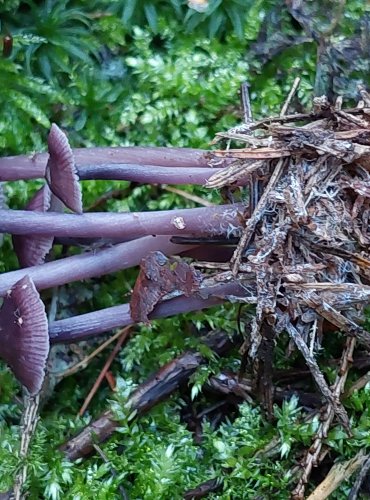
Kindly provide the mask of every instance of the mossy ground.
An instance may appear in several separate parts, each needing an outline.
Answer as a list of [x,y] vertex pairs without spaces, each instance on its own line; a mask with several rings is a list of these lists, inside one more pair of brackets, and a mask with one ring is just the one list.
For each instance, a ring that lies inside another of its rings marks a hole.
[[[302,79],[295,105],[301,109],[309,106],[316,78],[316,44],[312,41],[291,45],[270,59],[258,55],[255,44],[265,23],[269,32],[279,29],[281,36],[295,37],[301,34],[289,15],[276,1],[243,2],[224,0],[210,17],[189,13],[181,1],[152,3],[143,0],[130,14],[125,1],[108,2],[103,0],[86,4],[65,0],[61,2],[0,2],[3,33],[10,31],[15,39],[11,58],[0,58],[0,144],[2,155],[27,153],[45,149],[47,132],[53,120],[67,131],[72,147],[99,145],[138,145],[207,147],[216,132],[241,122],[237,93],[241,82],[249,80],[253,112],[256,118],[278,111],[297,75]],[[224,478],[224,489],[210,496],[218,499],[289,498],[293,483],[290,471],[299,460],[318,426],[318,418],[306,423],[304,410],[294,398],[275,408],[275,421],[267,422],[257,404],[243,403],[216,428],[205,419],[202,426],[202,443],[196,445],[193,435],[181,419],[181,411],[193,397],[200,408],[211,404],[201,390],[207,375],[225,368],[238,371],[241,356],[235,351],[225,359],[211,358],[208,368],[202,367],[192,379],[188,389],[172,397],[138,420],[130,423],[122,408],[129,392],[160,366],[185,350],[198,346],[199,333],[214,329],[236,331],[237,306],[230,306],[157,322],[148,327],[139,328],[117,357],[112,369],[117,379],[118,390],[114,396],[104,384],[83,418],[75,417],[107,354],[99,355],[83,372],[62,381],[42,409],[40,421],[30,452],[27,485],[29,498],[72,499],[119,499],[118,485],[122,484],[132,499],[180,499],[185,490],[213,477]],[[102,279],[73,284],[59,290],[59,318],[116,304],[126,300],[137,272],[127,271]],[[0,491],[10,489],[18,463],[21,406],[19,400],[20,389],[5,366],[0,367]],[[59,444],[81,428],[108,406],[112,406],[121,424],[119,431],[102,448],[109,460],[109,465],[96,455],[81,463],[68,464],[56,450]],[[121,182],[83,181],[84,205],[88,206],[100,195],[113,188],[129,190],[124,198],[108,200],[106,210],[166,209],[193,205],[179,196],[152,186],[134,186]],[[330,449],[328,463],[353,457],[359,449],[370,447],[370,389],[368,385],[344,401],[352,420],[354,439],[349,439],[339,426],[333,427],[326,442]],[[364,1],[350,0],[346,5],[337,35],[338,40],[355,35],[358,25],[369,13]],[[22,181],[5,185],[10,208],[20,208],[41,183]],[[351,82],[365,81],[366,61],[359,61],[346,75],[342,70],[343,92],[349,100],[354,97]],[[6,237],[0,253],[0,272],[17,268],[10,240]],[[322,369],[337,353],[336,342],[329,341],[320,355]],[[283,338],[275,359],[276,367],[287,368],[295,361],[285,359],[285,346]],[[192,187],[184,187],[212,201],[219,201],[219,194]],[[255,454],[275,438],[279,438],[274,454]],[[331,499],[346,499],[351,485],[344,482]],[[313,479],[317,483],[326,470],[324,465]],[[280,18],[274,28],[272,13],[278,11]],[[325,369],[328,379],[335,371],[335,367]],[[351,372],[349,385],[361,372]],[[50,292],[42,294],[47,305],[50,301]]]

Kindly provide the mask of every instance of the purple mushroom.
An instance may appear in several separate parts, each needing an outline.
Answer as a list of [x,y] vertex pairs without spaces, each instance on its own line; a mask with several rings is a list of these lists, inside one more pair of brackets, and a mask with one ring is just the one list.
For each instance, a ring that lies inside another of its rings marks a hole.
[[49,157],[46,168],[45,175],[47,181],[52,192],[72,211],[80,214],[83,212],[82,205],[82,196],[73,153],[66,136],[62,130],[57,125],[53,123],[48,138],[48,143]]
[[[28,267],[42,264],[44,261],[46,256],[52,248],[54,237],[46,235],[39,235],[12,235],[13,246],[17,256],[19,263],[21,267]],[[26,210],[42,212],[46,212],[50,209],[51,199],[51,195],[49,187],[46,185],[39,190],[31,200],[26,207]]]
[[41,388],[44,378],[46,363],[49,351],[49,343],[48,324],[44,305],[31,279],[26,275],[9,290],[4,298],[4,302],[0,311],[0,356],[11,368],[19,382],[24,385],[31,395],[37,394]]

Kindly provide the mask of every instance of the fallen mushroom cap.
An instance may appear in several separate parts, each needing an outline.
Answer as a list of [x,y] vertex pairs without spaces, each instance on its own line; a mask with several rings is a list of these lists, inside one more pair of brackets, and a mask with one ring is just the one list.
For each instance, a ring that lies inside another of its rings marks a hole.
[[[14,249],[21,267],[28,267],[43,264],[46,256],[50,251],[52,247],[54,238],[53,236],[31,235],[13,235],[12,238]],[[51,194],[48,186],[46,185],[40,189],[26,206],[26,210],[45,212],[49,210],[51,202]]]
[[31,279],[26,275],[12,287],[7,294],[0,312],[0,355],[10,367],[21,384],[27,388],[31,395],[36,394],[41,388],[44,379],[46,363],[49,351],[49,345],[48,324],[44,305]]
[[82,213],[82,195],[72,150],[69,144],[67,137],[64,133],[57,125],[53,123],[48,138],[48,145],[49,157],[46,168],[45,176],[51,190],[69,209],[77,213]]

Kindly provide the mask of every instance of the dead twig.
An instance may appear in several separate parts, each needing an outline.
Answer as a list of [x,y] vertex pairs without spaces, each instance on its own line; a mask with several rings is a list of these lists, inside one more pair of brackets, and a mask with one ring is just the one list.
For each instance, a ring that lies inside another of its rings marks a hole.
[[119,330],[119,331],[109,338],[104,342],[97,347],[96,349],[83,359],[66,370],[59,375],[59,373],[57,377],[61,379],[72,375],[76,373],[81,370],[85,369],[91,361],[94,358],[107,347],[117,339],[123,334],[123,330]]
[[131,332],[131,328],[130,326],[123,329],[115,347],[109,356],[94,384],[86,398],[81,408],[78,413],[79,416],[82,416],[86,411],[89,404],[100,386],[101,383],[114,359],[121,348],[123,343],[126,341]]
[[370,107],[370,95],[369,93],[363,85],[359,84],[357,87],[360,94],[363,102],[364,102],[364,106],[369,107]]
[[[364,464],[366,457],[364,450],[360,450],[353,458],[344,462],[339,462],[333,465],[327,476],[325,478],[306,499],[309,500],[325,500],[339,487],[341,483],[349,479],[350,476],[357,471],[360,467],[364,467]],[[356,497],[349,496],[347,500],[355,500]],[[359,477],[362,475],[362,469]]]
[[257,224],[262,218],[265,212],[266,206],[269,200],[270,193],[278,181],[283,171],[284,165],[284,160],[280,158],[272,173],[269,181],[253,213],[248,220],[238,245],[230,262],[233,274],[236,276],[238,272],[241,261],[242,255],[246,248],[248,246],[253,235]]
[[185,492],[183,496],[183,500],[192,500],[206,497],[211,493],[215,493],[221,490],[223,485],[223,481],[222,478],[215,478],[206,481],[200,484],[196,487],[192,489]]
[[[307,452],[303,463],[301,476],[296,487],[292,493],[292,497],[296,500],[304,499],[304,491],[313,467],[318,464],[324,439],[326,438],[334,417],[335,413],[333,404],[329,404],[326,409],[315,438],[311,446]],[[349,368],[352,361],[353,352],[356,342],[354,338],[348,338],[342,354],[341,362],[336,379],[332,389],[332,393],[337,403],[343,391],[345,382],[347,378]]]
[[31,441],[37,426],[38,418],[38,412],[40,400],[39,393],[35,396],[29,396],[25,397],[25,409],[22,418],[23,418],[20,449],[19,455],[21,467],[15,478],[14,487],[14,496],[15,500],[20,500],[24,497],[23,488],[27,478],[28,465],[26,461],[30,444]]
[[252,113],[249,94],[249,87],[247,82],[243,82],[240,87],[240,95],[243,114],[243,124],[237,126],[230,129],[226,132],[217,133],[214,139],[210,144],[216,144],[222,138],[226,138],[231,139],[240,140],[244,142],[250,143],[256,146],[258,145],[261,146],[260,141],[250,135],[250,127],[253,123]]
[[280,117],[284,117],[285,116],[291,101],[299,86],[300,82],[301,79],[298,77],[296,77],[294,81],[290,91],[284,104],[282,108],[280,113]]
[[[126,406],[128,411],[136,418],[144,413],[174,392],[180,385],[189,379],[196,369],[201,364],[206,360],[198,353],[187,352],[171,361],[161,368],[135,390],[128,399]],[[112,411],[107,411],[87,426],[75,437],[71,439],[61,446],[61,450],[69,460],[76,460],[77,458],[84,457],[90,454],[94,451],[93,444],[102,442],[109,438],[120,425],[115,419]],[[218,354],[222,355],[234,345],[227,334],[216,332],[208,338],[204,338],[207,345]]]
[[249,92],[249,86],[247,82],[245,82],[241,84],[240,92],[243,115],[244,123],[247,125],[253,122],[252,110],[251,108]]
[[181,196],[186,199],[194,202],[203,206],[207,206],[210,207],[215,205],[215,204],[198,196],[183,190],[169,186],[165,185],[161,185],[161,189],[178,195]]
[[208,179],[206,186],[208,188],[221,188],[227,185],[230,185],[242,179],[246,179],[254,172],[263,166],[264,163],[261,161],[256,161],[250,162],[237,160],[229,166],[213,175]]
[[365,387],[370,381],[370,372],[367,372],[366,374],[361,377],[350,387],[349,387],[347,391],[345,391],[344,396],[345,398],[349,397],[356,391],[358,391]]
[[350,426],[347,412],[335,394],[330,389],[316,361],[311,354],[307,345],[298,331],[288,320],[285,325],[289,334],[294,341],[297,347],[304,357],[307,365],[308,366],[315,381],[321,392],[327,401],[327,403],[331,406],[334,413],[338,418],[340,422],[349,433]]
[[362,467],[358,476],[352,488],[348,497],[348,500],[357,500],[362,484],[364,480],[368,474],[370,470],[370,456],[368,455],[364,457],[362,456],[363,450],[359,450],[361,451],[356,455],[357,459],[358,468]]

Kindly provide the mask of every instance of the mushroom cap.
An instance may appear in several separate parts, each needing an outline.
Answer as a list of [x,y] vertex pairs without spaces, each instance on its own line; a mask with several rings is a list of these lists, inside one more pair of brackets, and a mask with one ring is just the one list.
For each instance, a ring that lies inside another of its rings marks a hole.
[[74,156],[66,135],[57,125],[53,123],[48,136],[48,145],[49,157],[46,168],[45,176],[51,190],[64,204],[67,207],[74,212],[81,214],[83,212],[82,205],[82,195],[74,159]]
[[[21,267],[28,267],[38,265],[44,263],[45,258],[51,249],[53,244],[54,236],[48,236],[34,235],[30,236],[18,235],[13,235],[12,238],[14,249]],[[26,206],[26,210],[45,212],[49,210],[51,202],[51,194],[48,186],[46,185],[40,189]]]
[[25,276],[15,284],[7,294],[0,312],[0,355],[13,371],[15,376],[27,389],[31,395],[39,393],[44,379],[47,359],[49,351],[49,344],[48,323],[43,302],[42,302],[33,282],[29,276]]

